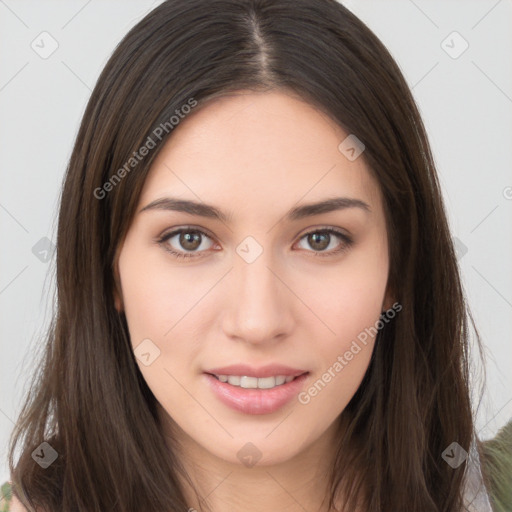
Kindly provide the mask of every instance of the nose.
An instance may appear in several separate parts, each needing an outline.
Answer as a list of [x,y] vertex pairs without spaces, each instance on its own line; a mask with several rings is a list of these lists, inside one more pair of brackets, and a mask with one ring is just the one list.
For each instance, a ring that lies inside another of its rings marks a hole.
[[230,274],[229,286],[229,297],[227,301],[227,306],[222,319],[224,334],[234,340],[244,341],[251,344],[257,344],[274,343],[283,340],[291,334],[294,324],[293,308],[297,306],[293,301],[297,301],[278,271],[268,255],[270,251],[264,251],[253,263],[248,263],[236,255],[233,270]]

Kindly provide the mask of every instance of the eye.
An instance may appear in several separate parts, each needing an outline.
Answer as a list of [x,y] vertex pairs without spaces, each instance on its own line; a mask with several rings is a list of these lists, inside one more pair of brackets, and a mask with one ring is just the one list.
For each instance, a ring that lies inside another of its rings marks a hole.
[[[207,250],[212,248],[213,242],[207,243],[205,248],[205,239],[211,240],[210,235],[200,229],[191,227],[184,227],[165,234],[156,241],[167,251],[178,258],[202,257]],[[305,234],[300,239],[301,242],[304,238],[311,248],[313,248],[313,255],[325,257],[335,255],[347,250],[352,246],[353,240],[347,235],[333,228],[322,228]],[[338,244],[334,243],[336,238],[338,239]]]
[[[347,235],[333,228],[323,228],[307,233],[301,237],[301,240],[306,239],[306,242],[314,249],[313,254],[315,256],[333,256],[349,249],[353,245],[353,240]],[[338,238],[338,244],[335,243],[335,238]]]
[[[187,227],[164,234],[158,241],[164,248],[167,251],[179,258],[182,257],[198,257],[203,255],[193,253],[200,253],[207,249],[211,248],[211,245],[206,247],[204,245],[204,238],[210,239],[210,236],[202,230],[195,228]],[[171,243],[175,238],[174,243],[178,245],[178,249],[173,248]]]

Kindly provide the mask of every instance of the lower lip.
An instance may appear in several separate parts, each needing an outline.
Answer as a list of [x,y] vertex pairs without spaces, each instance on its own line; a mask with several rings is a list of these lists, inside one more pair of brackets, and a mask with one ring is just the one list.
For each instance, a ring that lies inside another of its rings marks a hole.
[[221,402],[235,410],[247,414],[269,414],[278,410],[293,399],[299,393],[308,374],[306,373],[289,382],[270,389],[247,389],[222,382],[210,374],[204,374],[212,390]]

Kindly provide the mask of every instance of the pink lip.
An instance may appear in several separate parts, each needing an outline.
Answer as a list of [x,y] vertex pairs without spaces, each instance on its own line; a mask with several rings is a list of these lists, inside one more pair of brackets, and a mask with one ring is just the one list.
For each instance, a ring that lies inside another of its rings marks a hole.
[[[257,415],[273,413],[289,402],[299,393],[308,377],[309,373],[304,373],[290,382],[275,387],[271,389],[247,389],[231,385],[220,381],[215,377],[208,373],[203,374],[210,388],[217,397],[222,403],[235,410],[247,414],[252,414]],[[240,373],[231,371],[233,373],[218,373],[222,375],[239,375],[256,376],[254,375],[249,375],[245,372]],[[284,375],[284,373],[277,372],[270,375]],[[223,367],[222,372],[227,370]]]
[[280,375],[287,376],[298,376],[307,372],[307,370],[296,369],[282,365],[274,364],[264,366],[257,368],[242,364],[238,364],[219,368],[216,368],[205,371],[205,373],[219,375],[231,375],[255,377],[261,378]]

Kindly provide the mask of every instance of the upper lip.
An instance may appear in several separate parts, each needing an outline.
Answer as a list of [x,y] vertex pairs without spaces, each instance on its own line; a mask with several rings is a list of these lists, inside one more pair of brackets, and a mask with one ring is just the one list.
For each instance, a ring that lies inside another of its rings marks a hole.
[[232,365],[210,369],[205,372],[210,374],[219,375],[247,376],[252,377],[262,378],[281,375],[284,376],[298,376],[308,372],[306,370],[298,369],[278,364],[272,364],[259,367],[255,367],[243,364],[235,364],[237,365]]

